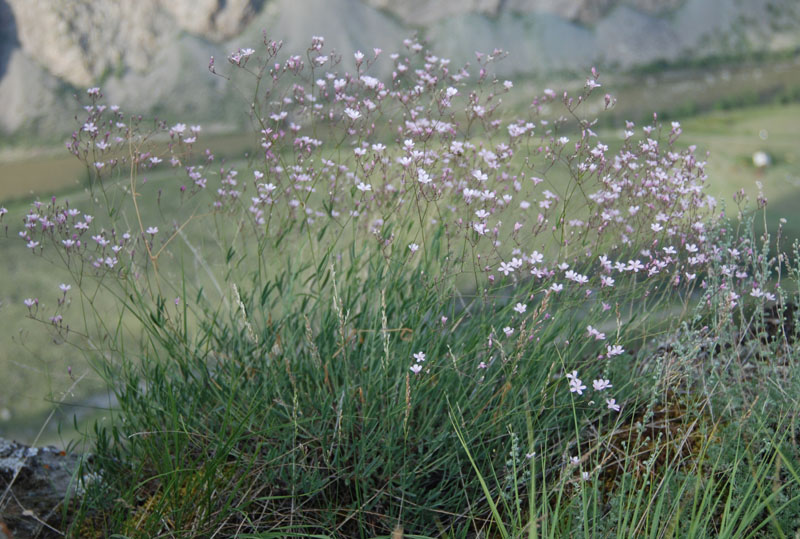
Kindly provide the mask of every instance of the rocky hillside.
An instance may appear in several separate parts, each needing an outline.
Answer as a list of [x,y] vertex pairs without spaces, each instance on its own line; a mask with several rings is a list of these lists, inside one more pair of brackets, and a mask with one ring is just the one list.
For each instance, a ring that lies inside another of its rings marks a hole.
[[457,61],[470,61],[475,50],[508,49],[512,54],[502,66],[508,76],[584,70],[593,64],[622,70],[659,61],[672,62],[761,51],[791,51],[800,49],[800,4],[795,0],[138,0],[0,0],[0,134],[24,133],[36,136],[60,136],[75,107],[71,97],[75,90],[100,84],[110,100],[125,104],[129,110],[187,114],[195,121],[234,124],[242,108],[230,86],[207,72],[209,56],[223,58],[233,49],[260,44],[263,30],[272,38],[283,39],[291,49],[304,48],[311,35],[325,35],[327,45],[343,52],[379,46],[390,50],[404,38],[418,31],[439,54]]

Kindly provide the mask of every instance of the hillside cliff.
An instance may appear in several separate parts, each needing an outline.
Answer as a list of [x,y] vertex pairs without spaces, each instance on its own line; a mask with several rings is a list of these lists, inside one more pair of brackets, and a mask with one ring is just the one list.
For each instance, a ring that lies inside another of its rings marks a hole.
[[241,103],[231,103],[233,91],[205,69],[211,55],[221,58],[239,47],[258,46],[264,30],[271,38],[283,39],[291,50],[304,49],[311,34],[326,36],[326,45],[341,51],[395,47],[403,38],[418,32],[438,53],[458,61],[470,61],[475,50],[507,49],[513,54],[501,65],[505,75],[541,75],[556,71],[583,71],[593,64],[622,70],[659,61],[673,62],[719,55],[729,56],[760,51],[797,50],[800,45],[800,4],[794,0],[392,0],[141,0],[125,2],[110,0],[0,0],[0,133],[27,132],[41,137],[61,129],[72,114],[53,111],[72,111],[71,95],[78,89],[100,84],[109,98],[138,111],[156,110],[190,115],[197,121],[234,122]]

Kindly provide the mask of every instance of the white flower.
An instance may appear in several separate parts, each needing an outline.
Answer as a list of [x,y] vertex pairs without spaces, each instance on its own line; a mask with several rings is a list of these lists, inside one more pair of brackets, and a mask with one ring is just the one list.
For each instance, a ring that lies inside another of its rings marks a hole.
[[515,268],[510,264],[503,262],[502,262],[499,267],[499,271],[503,273],[506,277],[509,273],[513,273]]
[[514,309],[517,313],[522,314],[526,312],[527,308],[526,304],[520,303],[519,302],[515,305]]
[[430,177],[427,172],[423,169],[419,169],[418,174],[418,181],[424,185],[426,185],[432,182],[431,178]]
[[608,345],[607,348],[607,354],[610,358],[611,357],[623,354],[624,350],[622,346],[620,345]]
[[640,270],[644,269],[644,266],[639,259],[635,260],[629,260],[626,268],[624,268],[628,271],[633,271],[637,274]]
[[620,406],[616,403],[615,399],[611,398],[613,399],[606,399],[606,401],[608,409],[618,412],[620,411]]
[[419,249],[419,245],[415,243],[412,243],[408,245],[409,250],[413,253],[414,253]]
[[379,84],[381,82],[377,79],[373,77],[367,75],[363,75],[362,77],[361,75],[361,80],[365,85],[367,87],[371,89],[372,89],[376,88]]
[[146,233],[152,235],[154,235],[158,233],[158,227],[151,226],[146,229]]
[[426,354],[422,351],[418,351],[420,352],[415,353],[412,355],[415,360],[417,363],[424,362],[426,359]]
[[355,120],[359,118],[361,116],[360,112],[354,109],[349,108],[345,108],[344,112],[351,120]]
[[613,387],[608,379],[598,379],[593,381],[593,389],[596,391],[602,391],[608,388]]
[[571,378],[569,383],[570,387],[570,392],[576,393],[581,396],[586,388],[586,386],[582,384],[582,381],[576,377]]
[[510,336],[513,334],[514,330],[514,328],[508,327],[504,327],[503,330],[506,336]]
[[578,273],[570,270],[565,273],[565,277],[579,284],[586,284],[588,281],[588,277],[584,275]]
[[422,370],[422,366],[418,364],[415,364],[411,366],[410,369],[415,374],[420,374],[418,373]]
[[62,284],[59,285],[59,289],[63,292],[65,293],[71,289],[71,285],[62,283]]
[[472,171],[472,176],[477,180],[480,182],[486,182],[488,178],[487,174],[483,173],[481,170],[477,169]]

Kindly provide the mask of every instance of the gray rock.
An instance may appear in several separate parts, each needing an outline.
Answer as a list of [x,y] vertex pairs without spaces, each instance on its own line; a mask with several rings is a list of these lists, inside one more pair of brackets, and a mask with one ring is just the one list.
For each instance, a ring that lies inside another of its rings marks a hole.
[[31,537],[57,537],[63,535],[57,532],[64,527],[62,508],[66,499],[81,494],[83,481],[77,479],[81,461],[84,457],[66,453],[54,447],[35,448],[0,438],[0,539]]

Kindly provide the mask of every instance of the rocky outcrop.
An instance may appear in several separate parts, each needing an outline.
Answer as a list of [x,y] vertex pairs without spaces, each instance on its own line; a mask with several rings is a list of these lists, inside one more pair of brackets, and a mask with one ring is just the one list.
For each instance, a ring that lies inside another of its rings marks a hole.
[[191,33],[204,36],[216,41],[226,40],[238,35],[255,14],[259,12],[263,4],[263,0],[160,0],[159,4],[170,13],[180,28]]
[[180,29],[218,42],[238,35],[263,3],[255,0],[138,0],[131,2],[84,0],[61,1],[47,0],[7,0],[14,14],[19,41],[26,52],[52,74],[78,87],[90,86],[101,77],[131,69],[141,71],[148,69],[159,52],[171,47]]
[[155,0],[138,0],[134,2],[107,2],[87,0],[63,1],[41,0],[8,0],[15,17],[19,40],[24,51],[55,76],[79,87],[90,85],[106,74],[128,67],[138,70],[147,69],[157,51],[168,44],[174,32],[174,26],[164,14]]
[[0,539],[10,538],[58,537],[64,535],[58,531],[64,527],[62,508],[67,497],[80,493],[83,479],[77,477],[81,457],[63,452],[53,447],[34,448],[0,438]]

